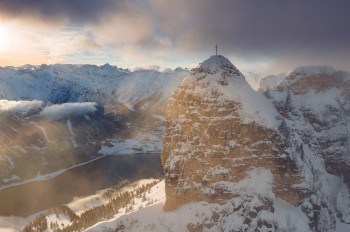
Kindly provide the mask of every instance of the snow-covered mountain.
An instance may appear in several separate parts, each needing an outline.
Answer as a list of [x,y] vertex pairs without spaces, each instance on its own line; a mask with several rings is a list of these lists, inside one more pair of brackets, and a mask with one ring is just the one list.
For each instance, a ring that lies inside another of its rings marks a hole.
[[[124,154],[146,150],[161,150],[158,138],[164,134],[162,156],[161,156],[166,180],[153,187],[143,196],[136,194],[127,195],[127,204],[119,206],[111,211],[109,203],[97,207],[100,222],[88,228],[78,225],[86,219],[78,215],[76,223],[78,230],[95,231],[330,231],[344,232],[350,231],[350,161],[350,74],[326,66],[297,68],[289,73],[262,78],[259,91],[254,91],[246,81],[244,75],[224,56],[213,56],[188,72],[181,70],[161,70],[157,68],[126,70],[115,69],[116,75],[117,82],[113,87],[104,89],[98,100],[86,97],[85,106],[78,102],[74,103],[81,113],[55,118],[56,111],[71,112],[72,104],[52,105],[50,98],[27,102],[35,98],[17,98],[22,102],[2,101],[3,112],[12,112],[1,115],[7,120],[2,126],[8,135],[20,129],[17,125],[25,124],[26,131],[36,130],[33,136],[48,144],[55,139],[53,131],[67,131],[71,146],[89,143],[80,139],[76,124],[81,125],[82,138],[96,130],[107,134],[96,142],[101,134],[91,136],[91,144],[95,144],[98,154],[117,154],[122,150]],[[42,221],[66,221],[63,226],[74,230],[73,221],[64,216],[59,219],[47,214]],[[41,143],[29,136],[33,149]],[[12,160],[5,158],[3,163],[10,164]],[[89,88],[93,93],[102,88]],[[151,202],[144,205],[144,198]],[[21,151],[22,145],[17,150]]]
[[[322,159],[323,164],[328,173],[340,176],[349,188],[350,184],[349,174],[350,168],[350,79],[349,73],[341,71],[335,71],[333,68],[325,66],[317,66],[313,67],[300,67],[279,78],[279,81],[269,87],[263,87],[261,89],[272,102],[283,117],[281,122],[289,129],[285,133],[289,143],[303,147],[311,150],[317,157]],[[262,87],[268,81],[272,77],[268,77],[262,80]]]
[[183,76],[187,71],[183,69],[138,69],[134,71],[121,69],[107,64],[102,66],[88,65],[57,65],[25,66],[17,68],[11,67],[0,68],[0,189],[15,184],[52,177],[57,175],[66,169],[71,168],[104,155],[156,152],[161,152],[161,138],[163,131],[164,109],[164,103],[171,92],[180,82]]
[[349,147],[350,103],[349,94],[350,74],[327,67],[308,67],[298,68],[287,74],[267,77],[262,80],[260,92],[254,92],[246,82],[243,75],[223,56],[213,56],[191,70],[169,99],[165,133],[163,140],[162,160],[165,174],[165,198],[164,202],[121,217],[116,215],[115,219],[100,223],[87,231],[288,231],[350,231],[349,160]]
[[116,100],[132,108],[140,101],[144,100],[156,94],[161,94],[165,96],[161,99],[165,99],[181,80],[186,70],[182,69],[173,70],[156,68],[150,69],[137,69],[133,71],[122,69],[106,64],[101,66],[91,65],[81,65],[58,64],[54,65],[48,65],[34,66],[28,65],[16,68],[10,67],[0,68],[0,98],[10,100],[35,100],[48,101],[54,104],[58,103],[75,102],[96,102],[101,105],[105,105],[111,101]]

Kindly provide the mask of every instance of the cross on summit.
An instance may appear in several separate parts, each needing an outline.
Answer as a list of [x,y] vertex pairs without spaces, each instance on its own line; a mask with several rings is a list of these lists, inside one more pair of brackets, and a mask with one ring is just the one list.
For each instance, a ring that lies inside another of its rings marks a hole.
[[215,47],[216,51],[216,57],[218,54],[218,47],[217,43]]

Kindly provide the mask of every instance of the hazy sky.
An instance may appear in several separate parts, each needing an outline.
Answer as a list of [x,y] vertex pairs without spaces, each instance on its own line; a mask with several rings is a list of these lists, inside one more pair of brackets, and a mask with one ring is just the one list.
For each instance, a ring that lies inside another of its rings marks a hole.
[[284,72],[301,65],[310,65],[327,64],[339,69],[350,70],[350,1],[346,0],[289,0],[162,0],[0,0],[0,66],[13,65],[49,63],[90,63],[99,64],[108,63],[123,67],[154,64],[172,68],[179,66],[188,67],[203,60],[214,53],[214,46],[218,42],[220,53],[228,57],[239,68],[261,74]]

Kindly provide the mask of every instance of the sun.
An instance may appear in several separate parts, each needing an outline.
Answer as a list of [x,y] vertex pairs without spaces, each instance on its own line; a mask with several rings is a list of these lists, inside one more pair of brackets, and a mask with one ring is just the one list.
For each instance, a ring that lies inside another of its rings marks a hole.
[[0,24],[0,52],[2,52],[6,50],[10,49],[11,44],[13,41],[14,37],[12,32],[10,28],[6,25]]

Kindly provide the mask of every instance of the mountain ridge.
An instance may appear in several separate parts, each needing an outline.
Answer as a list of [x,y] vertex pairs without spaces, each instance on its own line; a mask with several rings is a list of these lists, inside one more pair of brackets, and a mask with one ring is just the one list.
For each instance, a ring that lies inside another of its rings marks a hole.
[[[350,149],[350,137],[349,74],[329,68],[312,67],[295,69],[296,71],[266,78],[261,81],[261,87],[259,92],[254,91],[246,81],[242,73],[225,58],[213,56],[187,73],[186,77],[174,76],[174,82],[166,82],[176,85],[177,89],[173,93],[170,88],[162,93],[172,93],[165,108],[166,95],[156,93],[162,84],[141,94],[150,98],[139,98],[140,95],[130,96],[130,92],[143,87],[143,81],[137,82],[140,75],[133,76],[129,81],[137,81],[125,90],[126,114],[113,114],[107,117],[102,108],[87,116],[94,122],[103,119],[104,124],[111,119],[116,120],[125,127],[125,132],[120,128],[110,134],[121,136],[116,140],[109,137],[97,146],[113,153],[122,148],[120,140],[129,142],[129,138],[142,134],[146,135],[154,132],[154,128],[164,127],[164,120],[161,115],[166,114],[162,159],[165,175],[165,205],[166,213],[162,209],[162,204],[144,210],[155,213],[143,223],[138,217],[145,211],[116,218],[111,226],[102,222],[89,230],[99,232],[103,228],[115,230],[117,225],[124,224],[124,231],[152,230],[197,231],[345,231],[338,228],[349,229],[350,219],[349,175],[350,171],[349,153]],[[186,215],[186,220],[179,219],[177,225],[168,221],[162,223],[162,214],[168,218],[179,217],[180,213]],[[68,120],[74,125],[84,117],[79,118],[63,118],[69,135]],[[47,140],[41,131],[39,123],[37,130],[41,133],[40,140],[47,142],[52,139],[49,132]],[[153,85],[151,72],[150,76],[144,80]],[[168,74],[159,76],[158,80],[169,77]],[[133,135],[122,135],[131,129]],[[135,129],[142,124],[148,126]]]
[[[346,91],[348,87],[346,73],[340,72],[345,77],[340,79],[333,70],[314,72],[313,68],[292,73],[273,78],[283,80],[276,82],[272,81],[272,86],[260,90],[275,109],[278,126],[270,128],[258,121],[245,122],[240,113],[240,104],[247,103],[238,98],[220,98],[222,92],[216,86],[230,86],[226,78],[216,74],[221,71],[202,68],[200,65],[189,73],[182,83],[172,94],[168,103],[166,130],[163,139],[162,161],[165,174],[165,213],[157,206],[149,209],[156,216],[154,220],[146,217],[144,222],[141,217],[143,211],[116,219],[112,225],[104,223],[88,231],[96,231],[104,226],[123,225],[131,231],[135,231],[140,227],[146,231],[151,231],[148,226],[153,225],[153,230],[160,231],[167,229],[173,231],[347,231],[350,227],[349,215],[350,201],[347,176],[349,165],[342,160],[349,158],[349,135],[346,131],[349,126],[349,106]],[[157,223],[158,218],[171,217],[179,217],[178,224],[169,222]],[[343,82],[334,85],[334,81],[321,81],[334,78]],[[289,78],[295,75],[298,79]]]

